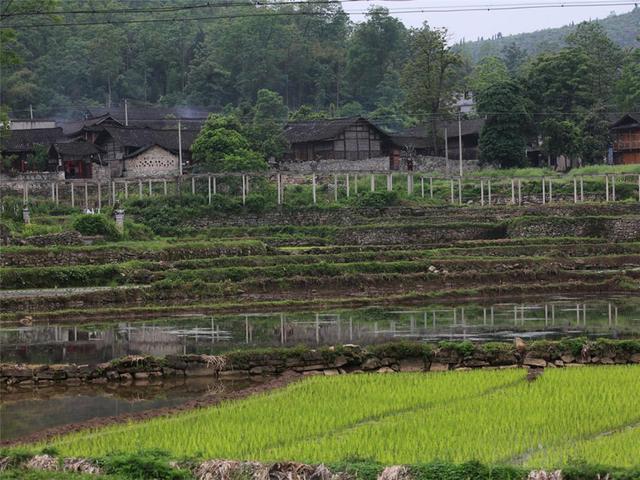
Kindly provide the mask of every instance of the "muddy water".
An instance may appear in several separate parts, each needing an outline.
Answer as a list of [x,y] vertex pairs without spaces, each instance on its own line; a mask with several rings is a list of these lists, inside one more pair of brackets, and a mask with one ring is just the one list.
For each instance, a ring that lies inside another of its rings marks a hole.
[[514,303],[440,305],[308,312],[262,313],[236,315],[205,315],[154,319],[140,322],[119,322],[116,317],[110,322],[74,326],[52,325],[17,326],[0,328],[0,361],[32,363],[92,363],[103,362],[129,354],[149,354],[157,356],[181,353],[221,353],[230,349],[288,345],[323,345],[341,343],[371,343],[400,339],[437,341],[443,339],[512,340],[515,335],[530,338],[553,338],[575,335],[604,335],[613,337],[640,334],[640,298],[624,296],[614,297],[554,297]]
[[51,387],[15,386],[0,393],[0,440],[4,441],[25,436],[51,428],[82,422],[93,419],[123,415],[170,407],[176,407],[192,400],[205,400],[247,387],[251,382],[223,382],[205,378],[189,379],[181,378],[154,384],[126,386],[116,385],[86,385],[69,387],[59,386]]

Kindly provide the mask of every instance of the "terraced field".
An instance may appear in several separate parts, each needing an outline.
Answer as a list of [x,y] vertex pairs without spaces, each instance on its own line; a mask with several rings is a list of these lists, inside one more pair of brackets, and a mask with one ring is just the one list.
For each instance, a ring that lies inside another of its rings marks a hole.
[[526,382],[523,370],[499,370],[430,374],[364,375],[310,378],[269,394],[175,416],[70,435],[51,442],[53,446],[66,456],[98,456],[116,452],[148,448],[162,448],[176,457],[193,456],[269,461],[290,460],[310,462],[338,462],[346,459],[365,458],[387,464],[425,462],[439,460],[462,462],[475,459],[492,464],[506,463],[538,467],[557,467],[585,457],[591,462],[623,467],[636,466],[640,455],[640,442],[636,442],[640,428],[640,414],[636,407],[640,389],[640,367],[611,367],[549,370],[534,382]]
[[[203,224],[200,235],[192,235],[188,227],[180,237],[158,237],[153,240],[116,242],[85,246],[12,246],[4,248],[0,263],[0,306],[3,320],[18,320],[27,312],[35,318],[100,318],[125,309],[127,318],[153,313],[170,313],[200,310],[231,311],[271,307],[360,306],[384,302],[407,303],[441,299],[501,297],[553,293],[627,292],[635,290],[640,276],[640,218],[634,205],[597,206],[581,205],[532,210],[495,207],[486,210],[447,207],[430,209],[400,208],[376,210],[361,209],[347,212],[317,211],[278,213],[273,217],[239,216],[236,227],[206,216],[190,217],[183,221]],[[155,216],[139,209],[136,220],[154,222]],[[47,293],[52,289],[68,289],[63,292]]]

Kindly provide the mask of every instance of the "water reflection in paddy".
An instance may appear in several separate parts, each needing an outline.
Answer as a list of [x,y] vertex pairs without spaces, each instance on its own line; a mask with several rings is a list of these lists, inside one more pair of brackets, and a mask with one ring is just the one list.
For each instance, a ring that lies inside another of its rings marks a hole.
[[626,296],[610,297],[554,297],[541,300],[512,303],[440,305],[308,312],[260,313],[236,315],[202,315],[156,319],[137,322],[108,322],[75,326],[49,325],[20,326],[0,328],[0,360],[6,362],[93,363],[106,361],[129,354],[149,354],[157,356],[182,353],[219,353],[232,349],[260,346],[295,345],[321,345],[341,343],[372,343],[397,339],[427,340],[456,339],[482,340],[497,339],[510,340],[516,335],[531,338],[551,338],[572,335],[605,335],[615,337],[640,333],[640,299]]
[[213,378],[187,378],[181,377],[143,385],[140,381],[133,385],[124,386],[119,384],[66,386],[62,385],[50,386],[16,385],[2,391],[0,395],[0,440],[9,440],[63,425],[83,422],[91,419],[123,415],[168,407],[175,407],[192,400],[200,400],[218,396],[247,387],[252,381],[219,381]]

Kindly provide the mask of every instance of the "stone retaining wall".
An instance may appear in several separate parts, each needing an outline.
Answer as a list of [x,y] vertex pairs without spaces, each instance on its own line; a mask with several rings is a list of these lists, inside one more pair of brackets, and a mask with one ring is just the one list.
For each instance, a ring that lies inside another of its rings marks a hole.
[[147,382],[166,377],[182,376],[193,377],[209,376],[224,379],[248,379],[252,377],[279,375],[289,371],[305,375],[336,375],[349,373],[376,372],[382,373],[463,370],[482,368],[550,368],[591,365],[640,364],[640,341],[602,340],[593,342],[582,340],[569,340],[553,342],[539,341],[528,346],[523,343],[513,345],[504,343],[474,344],[467,342],[445,342],[435,345],[419,343],[392,343],[373,346],[367,348],[355,345],[345,345],[314,350],[299,348],[236,352],[221,356],[197,355],[171,355],[160,359],[148,356],[130,356],[97,365],[40,365],[0,364],[0,385],[25,384],[45,385],[60,382],[68,384],[119,382]]

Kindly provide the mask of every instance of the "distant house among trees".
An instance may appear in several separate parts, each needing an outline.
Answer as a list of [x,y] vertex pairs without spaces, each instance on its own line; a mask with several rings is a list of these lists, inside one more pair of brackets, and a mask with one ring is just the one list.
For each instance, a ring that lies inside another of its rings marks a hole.
[[285,125],[284,136],[289,145],[289,150],[285,155],[285,160],[301,162],[327,160],[345,160],[349,161],[364,160],[389,155],[394,147],[390,136],[365,118],[359,117],[350,117],[346,118],[328,119],[294,122]]
[[611,125],[611,131],[613,139],[613,162],[616,164],[636,164],[640,163],[640,115],[636,114],[627,114]]
[[7,133],[7,137],[3,139],[1,149],[2,156],[5,160],[7,164],[3,164],[3,170],[13,170],[19,172],[45,170],[47,166],[47,152],[51,145],[63,139],[63,132],[61,128],[45,128],[43,129],[27,129],[11,130]]

